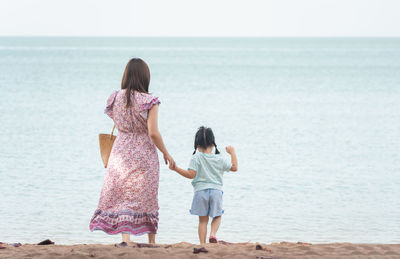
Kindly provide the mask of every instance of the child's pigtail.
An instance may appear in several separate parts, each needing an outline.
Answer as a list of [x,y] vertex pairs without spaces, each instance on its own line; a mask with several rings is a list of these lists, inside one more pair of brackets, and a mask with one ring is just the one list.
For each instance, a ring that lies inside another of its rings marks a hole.
[[194,155],[196,152],[198,144],[198,133],[197,133],[195,138],[194,147],[194,151],[192,155]]
[[220,154],[219,150],[217,149],[217,145],[214,143],[216,142],[213,143],[215,147],[215,154]]

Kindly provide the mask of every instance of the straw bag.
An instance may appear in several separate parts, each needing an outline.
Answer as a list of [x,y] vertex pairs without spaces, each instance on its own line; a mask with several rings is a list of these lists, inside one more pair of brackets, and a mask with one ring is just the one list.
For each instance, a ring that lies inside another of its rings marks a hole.
[[115,126],[114,124],[111,134],[99,134],[99,141],[101,157],[105,168],[107,168],[107,166],[109,158],[112,148],[114,141],[116,137],[113,133],[115,128]]

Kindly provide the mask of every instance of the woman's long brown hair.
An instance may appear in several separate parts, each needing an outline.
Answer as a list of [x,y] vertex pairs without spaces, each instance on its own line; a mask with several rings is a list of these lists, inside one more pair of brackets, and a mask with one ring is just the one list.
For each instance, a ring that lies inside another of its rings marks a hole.
[[150,71],[146,63],[142,59],[138,58],[132,58],[126,66],[123,76],[121,84],[121,89],[126,89],[126,107],[129,107],[131,104],[131,93],[134,93],[136,91],[144,93],[148,93],[148,91],[150,80]]

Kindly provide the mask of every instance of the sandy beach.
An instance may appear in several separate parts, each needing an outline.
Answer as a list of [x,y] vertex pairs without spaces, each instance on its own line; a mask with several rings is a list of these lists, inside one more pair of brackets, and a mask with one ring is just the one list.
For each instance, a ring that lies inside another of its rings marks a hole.
[[[4,248],[0,250],[0,258],[85,258],[161,258],[165,259],[172,258],[248,258],[261,259],[284,258],[394,258],[400,258],[400,244],[363,244],[341,243],[316,244],[302,243],[294,243],[284,242],[268,244],[245,243],[224,245],[225,244],[207,244],[206,248],[208,253],[193,254],[193,249],[200,246],[184,242],[175,244],[167,245],[158,244],[156,248],[149,248],[143,247],[139,248],[137,244],[131,244],[126,247],[119,248],[112,245],[91,244],[67,245],[46,245],[42,246],[31,244],[24,244],[19,247],[14,247],[9,244],[0,244]],[[260,251],[255,248],[258,244],[261,249]]]

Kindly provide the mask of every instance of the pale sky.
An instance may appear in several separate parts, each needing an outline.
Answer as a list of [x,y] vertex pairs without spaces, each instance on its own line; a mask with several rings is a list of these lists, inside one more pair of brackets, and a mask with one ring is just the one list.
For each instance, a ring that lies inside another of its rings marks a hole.
[[88,0],[0,0],[0,35],[37,36],[244,36],[267,37],[299,37],[371,36],[400,37],[400,0],[200,0]]

